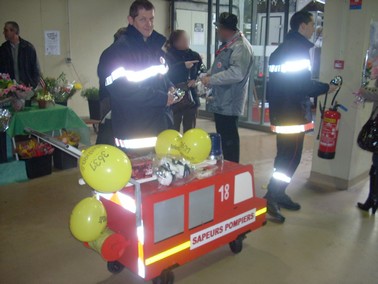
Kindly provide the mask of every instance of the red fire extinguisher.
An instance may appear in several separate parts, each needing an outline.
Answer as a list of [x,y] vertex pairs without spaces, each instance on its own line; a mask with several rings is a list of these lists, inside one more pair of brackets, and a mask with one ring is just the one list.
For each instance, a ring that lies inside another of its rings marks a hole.
[[320,139],[318,153],[318,157],[326,159],[332,159],[335,157],[339,128],[339,123],[341,116],[340,112],[334,109],[330,109],[325,111],[321,127]]
[[322,107],[320,102],[321,119],[321,123],[317,139],[320,140],[319,144],[318,155],[320,158],[327,159],[334,159],[336,153],[336,149],[339,130],[339,123],[341,118],[341,114],[337,109],[340,108],[347,112],[347,110],[345,107],[337,103],[335,100],[339,92],[340,88],[342,84],[342,79],[340,76],[336,76],[330,83],[336,85],[339,87],[334,96],[331,104],[332,106],[327,110],[325,110],[327,102],[327,93],[325,98],[324,107]]

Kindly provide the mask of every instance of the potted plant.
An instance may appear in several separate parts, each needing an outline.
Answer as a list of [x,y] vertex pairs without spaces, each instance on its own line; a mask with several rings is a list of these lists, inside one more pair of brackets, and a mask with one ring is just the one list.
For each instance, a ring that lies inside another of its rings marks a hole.
[[[77,159],[74,157],[61,150],[56,148],[54,152],[53,157],[54,167],[61,170],[73,168],[77,167]],[[70,146],[77,147],[79,146],[80,138],[79,134],[76,133],[71,131],[66,131],[64,130],[60,136],[56,137],[59,140],[65,144]]]
[[36,99],[40,108],[46,108],[52,105],[54,105],[54,99],[52,95],[45,89],[41,89],[36,92]]
[[52,170],[52,153],[54,152],[54,148],[49,144],[44,142],[40,142],[35,139],[26,140],[17,144],[16,151],[20,158],[25,161],[26,170],[28,178],[31,179],[51,174]]
[[85,89],[81,92],[82,97],[86,98],[88,102],[90,117],[90,119],[97,120],[101,120],[107,113],[110,109],[110,104],[108,99],[106,99],[100,100],[99,92],[98,88],[93,87],[91,88]]

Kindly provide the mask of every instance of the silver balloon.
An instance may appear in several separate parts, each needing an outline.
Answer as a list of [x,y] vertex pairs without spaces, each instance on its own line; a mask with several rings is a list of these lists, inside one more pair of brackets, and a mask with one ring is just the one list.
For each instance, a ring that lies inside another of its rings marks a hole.
[[9,126],[9,122],[11,117],[11,113],[6,109],[1,109],[0,107],[0,132],[5,132],[8,128]]

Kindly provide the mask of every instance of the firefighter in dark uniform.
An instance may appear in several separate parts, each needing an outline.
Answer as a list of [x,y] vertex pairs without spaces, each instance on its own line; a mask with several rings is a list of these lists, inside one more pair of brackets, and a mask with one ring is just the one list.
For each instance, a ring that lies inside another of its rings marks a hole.
[[311,104],[310,97],[316,97],[327,92],[332,92],[336,90],[336,86],[315,81],[311,79],[311,67],[309,51],[314,45],[309,41],[314,31],[314,21],[311,13],[301,11],[294,14],[290,21],[291,30],[287,35],[284,41],[272,54],[269,61],[269,79],[267,93],[267,98],[270,108],[271,130],[277,134],[277,155],[274,162],[274,172],[270,180],[266,197],[268,204],[268,212],[274,222],[283,223],[286,218],[280,213],[280,208],[296,211],[300,209],[300,205],[292,201],[285,191],[300,162],[302,153],[305,133],[313,130],[314,126],[312,119]]
[[139,152],[141,148],[149,150],[155,145],[157,135],[162,131],[172,127],[173,122],[170,106],[174,101],[172,86],[166,75],[168,68],[165,63],[163,47],[166,41],[165,37],[153,30],[154,7],[151,2],[144,0],[137,0],[131,5],[128,19],[129,25],[123,35],[101,55],[98,70],[99,77],[109,92],[111,100],[112,124],[116,145],[124,149],[129,153]]

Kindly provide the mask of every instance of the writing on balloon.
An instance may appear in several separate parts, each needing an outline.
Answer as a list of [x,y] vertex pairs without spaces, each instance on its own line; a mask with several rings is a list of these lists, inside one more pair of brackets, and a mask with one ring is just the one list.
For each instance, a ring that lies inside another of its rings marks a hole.
[[100,224],[108,222],[107,221],[107,216],[100,216],[99,218],[99,222],[98,223]]
[[85,153],[80,159],[80,167],[81,171],[84,171],[86,166],[86,164],[89,158],[99,147],[100,146],[94,146],[90,148],[83,153]]
[[101,153],[96,157],[90,161],[90,166],[93,171],[96,171],[97,168],[104,164],[109,156],[105,151],[101,151]]
[[182,154],[189,154],[191,150],[192,149],[185,144],[186,143],[181,143],[181,147],[180,150]]

